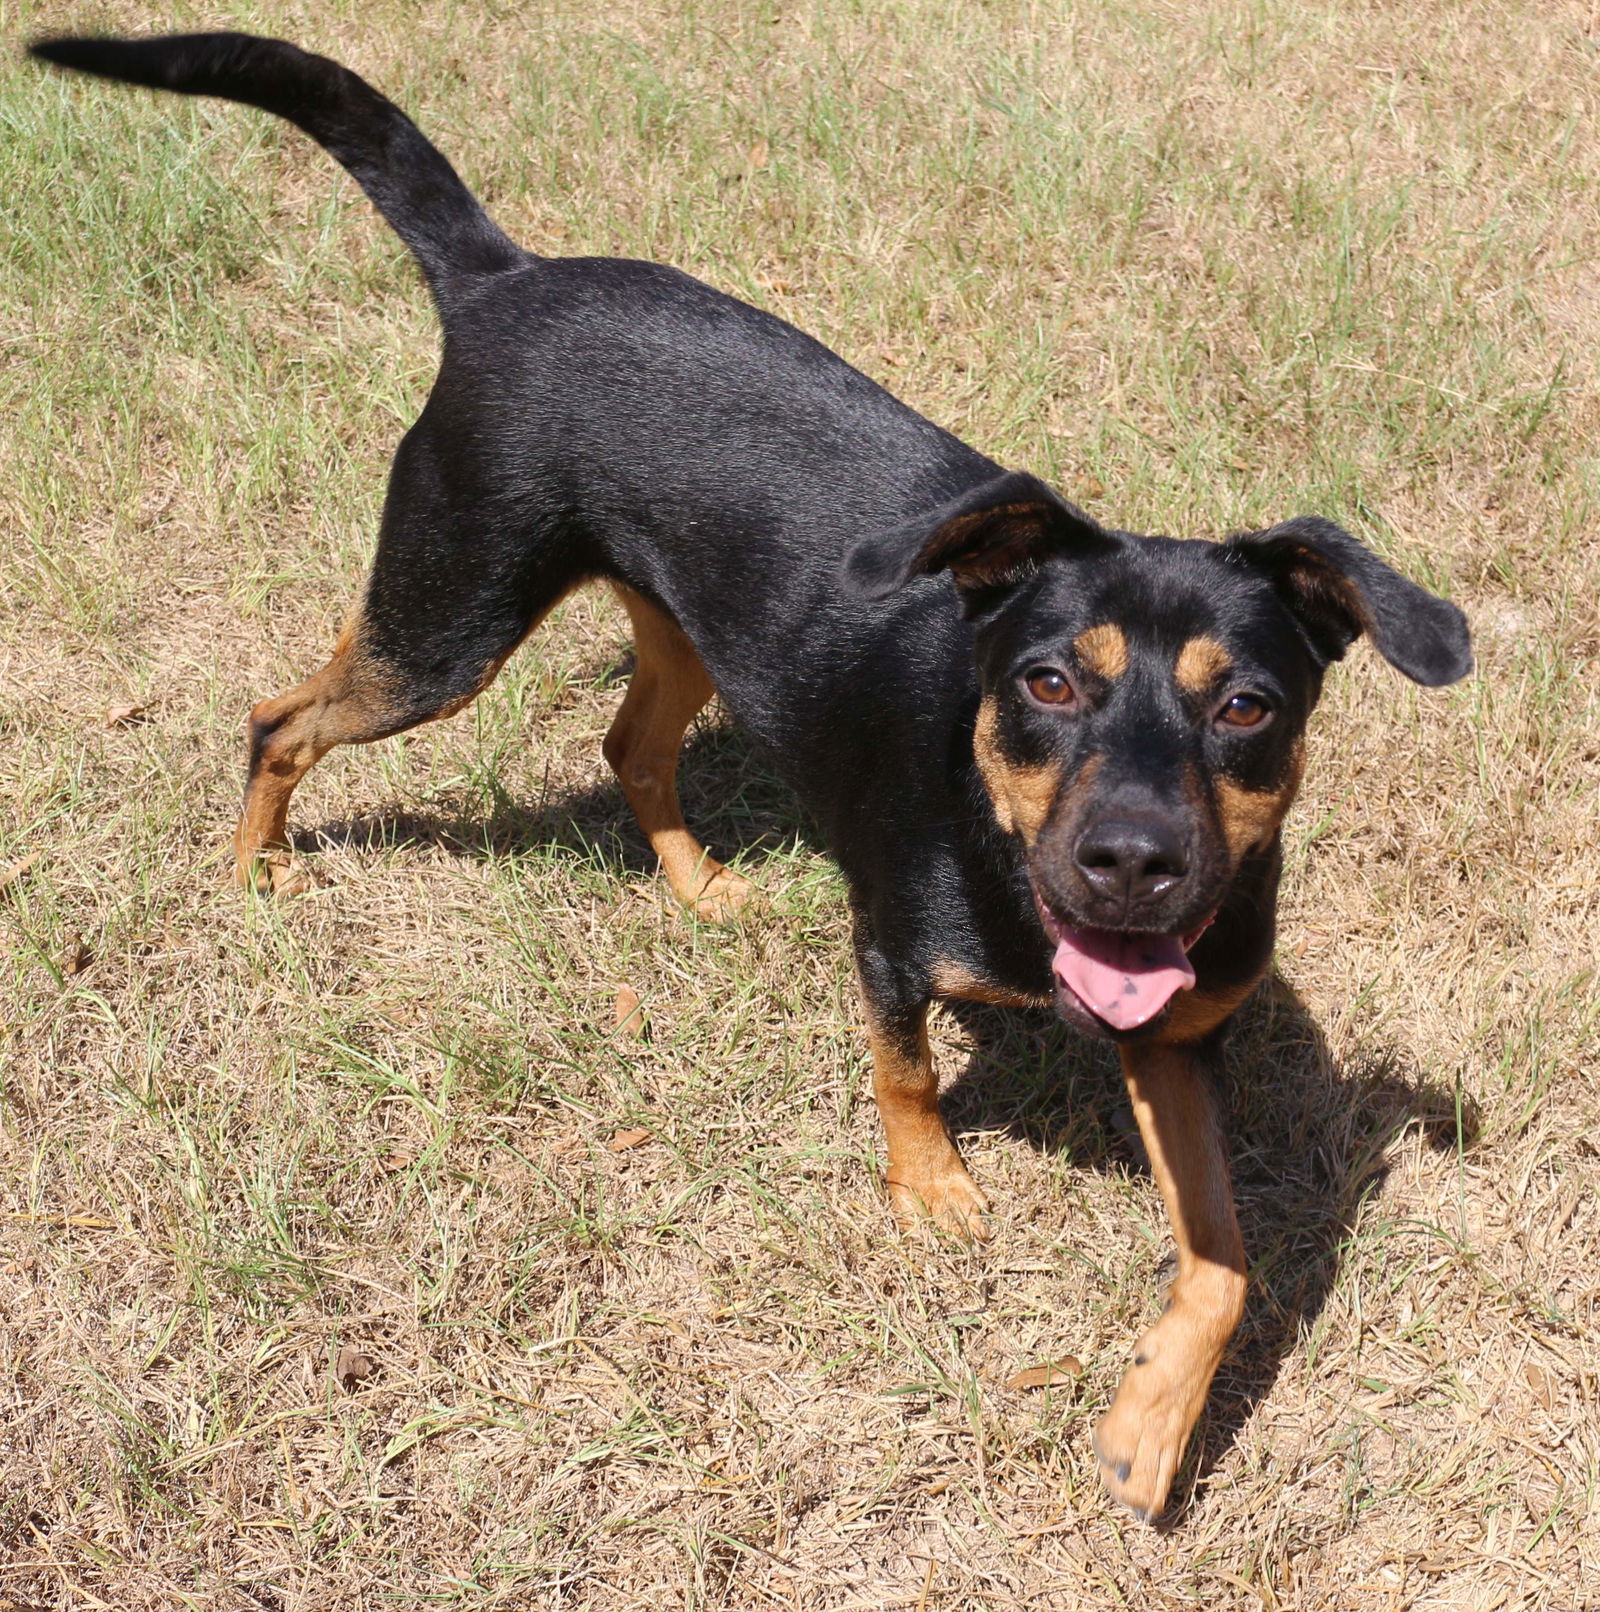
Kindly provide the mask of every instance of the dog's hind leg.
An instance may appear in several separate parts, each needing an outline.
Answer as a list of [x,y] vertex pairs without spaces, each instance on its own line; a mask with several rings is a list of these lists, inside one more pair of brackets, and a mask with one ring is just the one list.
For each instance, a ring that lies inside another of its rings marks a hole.
[[539,619],[586,575],[575,545],[563,535],[451,491],[451,463],[422,426],[409,433],[396,458],[376,556],[366,592],[325,667],[287,694],[259,702],[251,711],[249,762],[243,809],[235,837],[236,877],[261,891],[282,886],[288,869],[287,815],[292,792],[313,765],[336,746],[372,742],[460,711],[482,691]]
[[362,649],[363,622],[359,617],[347,625],[328,664],[293,690],[255,704],[249,718],[249,755],[243,807],[234,838],[236,881],[265,893],[283,886],[289,877],[287,815],[292,792],[312,766],[338,744],[367,742],[400,730],[403,705],[396,698],[382,663]]
[[701,918],[723,921],[739,910],[750,894],[750,884],[714,859],[688,830],[681,813],[674,777],[687,726],[715,693],[713,685],[690,641],[673,620],[637,593],[619,584],[615,587],[631,619],[637,660],[624,701],[603,743],[603,751],[678,900]]
[[[284,887],[291,878],[286,817],[292,792],[314,764],[338,745],[370,743],[459,712],[487,687],[518,644],[567,589],[561,589],[540,609],[529,611],[521,627],[484,644],[454,646],[458,652],[428,655],[413,633],[402,656],[384,643],[365,607],[346,626],[328,663],[291,692],[256,703],[249,718],[250,749],[243,809],[234,839],[236,879],[264,893]],[[426,664],[426,676],[418,676],[418,657]]]
[[292,876],[288,854],[287,815],[292,792],[312,766],[337,745],[369,743],[460,711],[491,681],[527,630],[518,631],[509,644],[467,654],[440,677],[440,662],[435,659],[425,680],[416,678],[406,660],[387,652],[365,608],[346,626],[328,663],[291,692],[256,703],[249,717],[249,757],[243,809],[234,837],[236,880],[263,893],[284,888]]

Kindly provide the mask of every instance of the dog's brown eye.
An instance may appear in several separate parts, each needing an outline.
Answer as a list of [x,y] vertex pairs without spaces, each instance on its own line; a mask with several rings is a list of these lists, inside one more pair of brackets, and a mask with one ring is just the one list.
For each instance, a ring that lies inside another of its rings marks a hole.
[[1240,694],[1232,697],[1224,706],[1219,714],[1220,721],[1234,727],[1249,728],[1256,726],[1268,715],[1269,708],[1264,701],[1254,695]]
[[1057,669],[1045,666],[1032,668],[1025,676],[1024,681],[1029,692],[1037,702],[1048,705],[1062,705],[1070,703],[1074,697],[1074,691],[1067,677]]

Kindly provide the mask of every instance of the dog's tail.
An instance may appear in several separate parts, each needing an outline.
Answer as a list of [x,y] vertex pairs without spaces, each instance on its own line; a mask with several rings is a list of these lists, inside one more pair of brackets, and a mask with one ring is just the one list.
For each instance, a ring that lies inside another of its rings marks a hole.
[[138,40],[70,37],[38,41],[30,54],[66,68],[179,93],[211,95],[250,104],[288,119],[322,145],[345,167],[418,260],[441,306],[459,277],[499,272],[530,260],[494,223],[445,159],[402,111],[346,67],[287,43],[237,32],[162,36]]

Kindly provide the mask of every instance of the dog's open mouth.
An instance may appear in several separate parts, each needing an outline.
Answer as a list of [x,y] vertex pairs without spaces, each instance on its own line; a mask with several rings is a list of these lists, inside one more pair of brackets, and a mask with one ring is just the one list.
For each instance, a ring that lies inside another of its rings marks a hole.
[[1075,927],[1058,918],[1041,900],[1037,903],[1045,928],[1056,947],[1051,964],[1056,978],[1090,1013],[1118,1031],[1133,1030],[1156,1018],[1179,990],[1193,988],[1197,976],[1187,954],[1211,923],[1210,917],[1188,934],[1172,936]]

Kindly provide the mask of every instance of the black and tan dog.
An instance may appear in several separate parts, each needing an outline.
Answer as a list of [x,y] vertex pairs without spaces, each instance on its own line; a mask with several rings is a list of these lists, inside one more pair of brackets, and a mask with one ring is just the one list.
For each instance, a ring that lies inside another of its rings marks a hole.
[[1306,517],[1218,544],[1106,530],[1029,475],[1002,471],[789,325],[661,265],[612,259],[540,259],[511,243],[401,111],[344,68],[280,42],[213,35],[41,43],[36,54],[60,65],[151,86],[248,102],[294,121],[344,164],[422,264],[443,319],[445,352],[435,390],[396,454],[371,577],[329,663],[296,690],[253,708],[248,782],[236,846],[241,878],[268,887],[281,867],[291,791],[332,747],[373,741],[464,708],[563,594],[597,578],[616,587],[633,622],[638,665],[604,750],[678,897],[705,916],[729,913],[747,891],[684,827],[674,785],[685,728],[714,692],[794,786],[847,874],[894,1208],[982,1236],[985,1205],[939,1116],[924,1020],[933,997],[1054,1004],[1074,1026],[1118,1044],[1139,1125],[1174,1227],[1179,1263],[1167,1310],[1144,1336],[1094,1442],[1110,1490],[1144,1516],[1160,1510],[1245,1297],[1245,1266],[1205,1057],[1270,962],[1282,821],[1301,776],[1302,734],[1327,668],[1364,631],[1388,661],[1420,684],[1448,684],[1470,670],[1468,637],[1460,611],[1403,579],[1329,521]]

